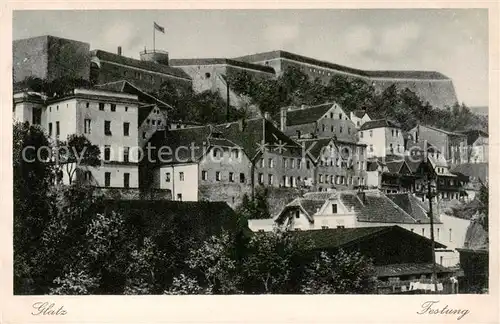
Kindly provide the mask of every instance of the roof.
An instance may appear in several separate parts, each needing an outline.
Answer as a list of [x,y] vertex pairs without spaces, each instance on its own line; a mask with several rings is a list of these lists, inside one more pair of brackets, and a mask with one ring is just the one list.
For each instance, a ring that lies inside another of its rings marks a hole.
[[404,160],[400,161],[388,161],[387,160],[386,165],[389,171],[389,173],[399,173],[404,163]]
[[310,152],[309,153],[314,159],[316,161],[320,158],[324,148],[327,147],[332,140],[331,138],[322,138],[320,139],[314,139],[300,140],[299,143],[304,145],[306,152]]
[[145,233],[146,236],[171,235],[175,232],[176,238],[182,241],[181,244],[185,242],[192,243],[193,239],[203,242],[212,235],[218,234],[224,229],[233,234],[238,226],[238,218],[233,210],[224,202],[181,202],[169,200],[105,200],[103,203],[103,209],[110,211],[115,211],[127,217],[131,225],[136,227],[139,231]]
[[385,119],[380,119],[376,120],[373,120],[365,122],[359,129],[360,131],[372,129],[376,128],[387,127],[401,128],[401,126],[395,122]]
[[[420,125],[420,127],[425,127],[442,133],[453,136],[460,136],[462,137],[467,135],[461,133],[449,131],[442,129],[438,128],[428,125]],[[418,125],[417,127],[419,127]]]
[[466,164],[461,164],[456,166],[449,172],[454,173],[459,173],[469,177],[470,178],[474,178],[478,179],[483,182],[486,182],[488,178],[488,163],[464,163]]
[[[296,231],[290,232],[295,236],[306,241],[311,242],[311,249],[315,250],[343,248],[374,237],[384,235],[393,231],[397,231],[421,240],[431,241],[429,239],[395,225],[395,226],[360,227],[354,228],[330,229],[324,229],[300,231]],[[436,248],[446,247],[445,246],[435,241]]]
[[382,70],[376,71],[369,71],[357,69],[332,63],[327,61],[323,61],[293,53],[281,50],[274,50],[276,51],[265,52],[242,56],[233,59],[248,62],[257,62],[279,58],[284,58],[321,67],[349,73],[370,78],[400,78],[419,79],[444,80],[450,79],[439,72],[431,71],[386,71]]
[[463,134],[467,135],[467,144],[469,145],[473,145],[476,140],[481,137],[489,137],[488,133],[482,130],[476,129],[474,130],[462,131]]
[[284,144],[286,148],[294,148],[300,150],[301,146],[295,142],[274,126],[272,122],[261,117],[248,119],[218,125],[217,128],[220,130],[224,137],[241,146],[251,160],[260,152],[259,146],[263,141],[271,147],[276,147],[277,144]]
[[[430,223],[430,219],[428,216],[429,207],[416,197],[412,194],[408,193],[401,193],[399,194],[387,194],[387,197],[390,199],[408,214],[412,216],[417,222],[424,223]],[[435,209],[433,216],[434,223],[441,223],[439,216]]]
[[[164,164],[189,163],[198,162],[212,146],[233,147],[237,149],[238,145],[222,137],[218,138],[219,132],[214,126],[208,125],[164,131],[156,131],[149,141],[152,147],[160,148],[163,147],[169,147],[171,151],[176,153],[164,158],[166,160]],[[186,149],[175,151],[179,147],[185,147]]]
[[364,203],[355,191],[344,191],[340,193],[340,200],[347,208],[353,208],[357,216],[357,220],[360,222],[383,223],[394,223],[417,224],[419,219],[416,219],[411,216],[385,195],[379,192],[366,191],[364,192],[366,200]]
[[[379,266],[375,266],[375,272],[377,277],[392,277],[409,275],[428,274],[433,273],[433,263],[405,263],[403,264],[394,264]],[[439,264],[435,264],[437,272],[453,272],[453,270],[446,268]]]
[[191,79],[188,74],[181,69],[172,67],[166,65],[148,61],[144,61],[132,58],[127,57],[113,53],[108,52],[101,50],[92,50],[91,54],[95,56],[100,60],[107,61],[124,65],[137,68],[172,76],[190,81]]
[[287,210],[291,208],[296,207],[300,208],[306,216],[310,223],[314,223],[313,215],[324,205],[325,201],[323,200],[308,199],[299,197],[293,200],[292,202],[288,203],[278,215],[277,219],[275,220],[279,222],[285,214],[283,213]]
[[331,109],[334,104],[332,103],[326,103],[321,105],[313,106],[309,106],[302,108],[298,108],[290,110],[287,110],[286,115],[286,122],[287,126],[301,125],[315,122],[318,120]]
[[124,93],[133,94],[138,96],[140,101],[148,103],[152,103],[160,105],[170,109],[174,108],[170,105],[147,93],[139,87],[135,86],[134,84],[129,81],[125,80],[119,80],[98,85],[94,86],[97,88],[102,89],[109,91]]
[[358,118],[361,118],[367,113],[366,110],[357,109],[357,110],[352,111],[351,113]]
[[227,65],[255,70],[274,74],[275,70],[269,66],[265,66],[258,64],[254,64],[249,62],[245,62],[232,59],[224,58],[192,58],[188,59],[170,59],[168,63],[172,66],[181,66],[204,65]]

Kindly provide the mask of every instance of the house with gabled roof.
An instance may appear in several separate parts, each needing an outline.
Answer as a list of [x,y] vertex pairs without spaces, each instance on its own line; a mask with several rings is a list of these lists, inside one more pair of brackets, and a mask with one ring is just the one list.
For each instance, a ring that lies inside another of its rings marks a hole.
[[471,130],[460,132],[467,135],[467,163],[488,163],[488,154],[489,150],[488,140],[489,136],[487,132],[482,130],[475,129]]
[[372,120],[366,111],[366,109],[358,109],[350,112],[350,117],[351,121],[355,124],[357,129],[359,129],[365,122],[370,121]]
[[366,146],[355,142],[339,140],[335,136],[332,138],[302,139],[297,141],[304,146],[307,153],[312,159],[315,166],[314,178],[315,190],[320,191],[326,190],[334,188],[341,189],[353,188],[360,185],[364,186],[366,181]]
[[147,151],[152,160],[148,161],[150,178],[148,182],[149,187],[155,189],[166,189],[171,190],[173,198],[180,201],[199,201],[203,200],[216,201],[224,201],[233,207],[239,203],[244,193],[250,193],[250,160],[243,147],[224,137],[222,132],[216,127],[211,125],[200,126],[171,130],[157,131],[149,140],[146,148],[152,147]]
[[328,102],[320,105],[310,106],[303,105],[299,107],[283,107],[280,111],[280,126],[282,131],[287,135],[295,139],[331,137],[336,136],[340,140],[356,142],[356,128],[354,124],[350,119],[348,114],[342,109],[338,103],[332,103]]
[[252,167],[253,180],[252,187],[258,186],[283,187],[309,187],[314,174],[314,166],[310,157],[304,153],[303,147],[282,132],[269,120],[262,117],[247,119],[229,123],[222,124],[217,126],[222,133],[224,137],[232,141],[242,147],[244,151],[251,161]]

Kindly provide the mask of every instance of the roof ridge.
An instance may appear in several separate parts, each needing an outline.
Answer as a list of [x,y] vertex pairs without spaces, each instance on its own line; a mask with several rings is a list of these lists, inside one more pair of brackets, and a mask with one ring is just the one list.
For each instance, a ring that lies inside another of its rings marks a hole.
[[[383,196],[392,204],[399,210],[410,217],[412,219],[416,222],[414,223],[418,223],[417,219],[416,219],[411,215],[409,214],[405,211],[397,204],[391,199],[388,196],[384,195],[380,195]],[[411,204],[411,201],[410,202]]]

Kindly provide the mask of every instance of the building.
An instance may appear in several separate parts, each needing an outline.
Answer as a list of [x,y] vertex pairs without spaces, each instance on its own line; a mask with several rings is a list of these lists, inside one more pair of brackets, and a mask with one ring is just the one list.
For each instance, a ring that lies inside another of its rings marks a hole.
[[157,131],[151,138],[146,147],[151,157],[150,166],[150,173],[149,186],[156,189],[167,189],[172,191],[172,198],[181,201],[200,201],[205,200],[226,202],[233,207],[239,203],[242,195],[250,192],[250,174],[251,168],[249,159],[242,147],[227,139],[223,135],[216,127],[208,125],[173,130]]
[[314,166],[311,159],[304,151],[301,145],[292,140],[282,132],[268,119],[259,117],[259,118],[248,119],[230,123],[223,124],[218,126],[224,137],[241,146],[249,158],[252,165],[253,181],[252,187],[259,185],[271,187],[311,187],[314,174]]
[[90,58],[90,46],[88,43],[46,35],[32,38],[17,40],[13,40],[13,83],[20,82],[29,77],[38,78],[49,81],[65,76],[70,76],[77,79],[89,80],[91,59]]
[[264,52],[233,58],[235,60],[272,67],[276,71],[276,75],[280,75],[287,69],[291,67],[297,68],[308,75],[312,80],[318,78],[324,82],[328,82],[333,76],[343,76],[353,80],[361,80],[366,82],[375,87],[376,91],[382,91],[391,85],[395,84],[397,88],[403,90],[407,88],[413,91],[425,102],[429,102],[432,106],[441,108],[450,107],[458,102],[452,80],[448,77],[438,72],[432,71],[370,71],[357,69],[288,52],[281,50]]
[[140,53],[140,60],[128,57],[122,55],[121,49],[119,46],[116,54],[100,50],[92,50],[89,54],[91,58],[90,79],[93,84],[103,84],[123,80],[129,81],[139,88],[145,91],[151,92],[159,89],[163,83],[169,82],[178,87],[183,87],[188,88],[192,86],[191,78],[183,70],[169,66],[168,59],[168,53],[160,50],[150,51],[146,50]]
[[[138,149],[137,127],[139,100],[136,95],[93,89],[75,89],[70,93],[56,99],[44,100],[25,93],[14,94],[14,116],[19,121],[27,121],[34,124],[40,124],[46,131],[49,139],[64,141],[72,134],[83,135],[93,144],[100,146],[103,165],[97,168],[82,166],[76,174],[78,180],[87,182],[97,187],[114,188],[138,188],[138,164],[139,154]],[[68,175],[64,173],[63,182],[70,183]]]
[[218,92],[222,98],[229,100],[232,106],[239,107],[243,105],[246,101],[238,94],[232,90],[229,80],[233,77],[237,76],[240,72],[244,72],[257,80],[264,79],[273,78],[275,75],[274,69],[270,67],[224,58],[198,58],[194,59],[170,59],[170,65],[181,69],[192,78],[193,91],[200,92],[207,91]]
[[366,169],[367,165],[366,156],[366,146],[355,142],[344,141],[338,140],[335,136],[332,138],[304,139],[298,140],[313,161],[314,167],[314,171],[313,184],[316,191],[322,191],[330,189],[351,189],[357,186],[362,186],[366,185]]
[[280,128],[286,135],[296,139],[309,138],[320,138],[336,136],[340,140],[356,142],[356,127],[343,110],[337,103],[327,103],[316,106],[284,107],[280,109]]
[[462,132],[462,133],[467,135],[467,163],[488,163],[488,133],[481,130],[470,130]]
[[418,143],[421,142],[428,142],[438,149],[443,154],[445,159],[451,166],[468,162],[467,161],[467,135],[459,133],[447,131],[430,126],[418,125],[416,127],[409,131],[413,141]]
[[464,188],[466,195],[467,201],[473,201],[483,185],[488,186],[488,175],[489,171],[488,163],[464,163],[456,166],[452,168],[450,172],[459,176],[468,178],[468,182],[464,184]]
[[359,110],[351,111],[350,116],[351,121],[355,124],[357,129],[359,129],[365,122],[370,121],[371,121],[371,119],[364,108]]
[[359,142],[367,146],[367,153],[369,157],[384,157],[388,155],[404,155],[404,141],[402,131],[400,125],[392,121],[385,119],[366,121],[359,129],[358,132]]
[[[378,280],[377,285],[377,291],[381,294],[399,293],[411,290],[420,293],[424,290],[431,290],[430,279],[435,265],[437,277],[438,289],[441,293],[449,293],[449,287],[445,287],[447,279],[453,275],[453,271],[432,261],[432,246],[430,240],[396,225],[359,228],[324,229],[311,231],[296,231],[291,234],[308,243],[308,249],[315,252],[321,251],[335,253],[341,249],[347,252],[357,252],[372,260],[375,267],[375,275]],[[445,249],[445,245],[436,242],[435,247]],[[418,289],[411,289],[416,282],[420,283]]]

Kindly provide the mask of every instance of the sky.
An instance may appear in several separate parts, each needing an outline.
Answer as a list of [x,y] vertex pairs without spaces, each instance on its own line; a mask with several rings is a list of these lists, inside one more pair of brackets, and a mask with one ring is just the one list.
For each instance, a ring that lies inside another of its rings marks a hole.
[[459,101],[471,106],[488,106],[488,13],[486,9],[353,9],[289,10],[176,10],[52,11],[15,11],[13,18],[13,39],[19,39],[44,35],[52,35],[90,43],[91,48],[115,52],[120,45],[124,56],[138,58],[140,50],[153,47],[153,21],[165,28],[165,35],[156,31],[156,49],[167,50],[172,58],[234,57],[254,53],[280,49],[355,68],[371,70],[429,70],[438,71],[452,78]]

